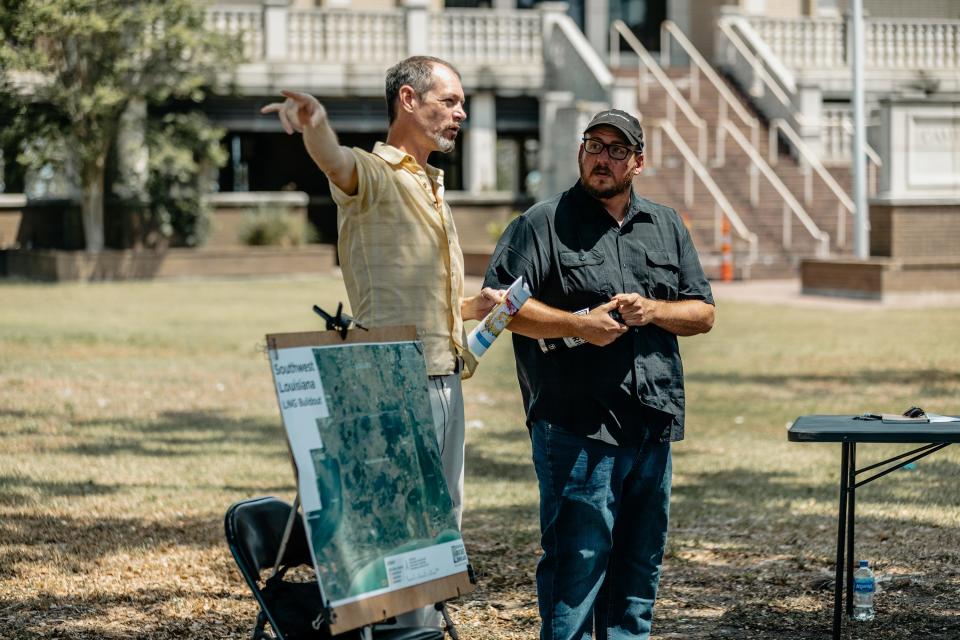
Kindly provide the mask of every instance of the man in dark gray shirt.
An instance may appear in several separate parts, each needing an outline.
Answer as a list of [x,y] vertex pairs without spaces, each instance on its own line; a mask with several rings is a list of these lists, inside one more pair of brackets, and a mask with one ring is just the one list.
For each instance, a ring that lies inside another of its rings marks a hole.
[[596,115],[587,127],[579,153],[580,180],[568,191],[535,205],[507,228],[492,257],[483,286],[503,288],[522,275],[534,294],[511,323],[516,362],[539,483],[542,557],[536,571],[542,640],[584,640],[594,627],[601,639],[648,639],[667,532],[671,471],[670,442],[682,439],[684,420],[683,374],[677,338],[710,331],[715,320],[712,293],[687,230],[674,210],[637,196],[630,186],[643,167],[643,132],[637,119],[621,110],[607,110]]

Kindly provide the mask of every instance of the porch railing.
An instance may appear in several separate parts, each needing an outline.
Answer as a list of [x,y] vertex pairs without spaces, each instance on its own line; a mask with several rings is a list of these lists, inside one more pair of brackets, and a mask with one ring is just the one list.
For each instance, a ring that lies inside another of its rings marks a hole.
[[333,62],[370,61],[395,61],[403,57],[407,48],[404,15],[402,11],[388,11],[302,10],[289,12],[287,27],[287,50],[289,59],[293,61],[324,61]]
[[[821,156],[825,162],[832,163],[848,164],[852,156],[852,144],[853,122],[852,113],[849,108],[824,108],[821,112]],[[870,144],[865,144],[864,149],[868,160],[869,180],[868,193],[875,194],[876,190],[876,173],[882,163],[879,155]],[[876,126],[875,122],[868,121],[867,127]]]
[[496,64],[541,64],[543,55],[541,18],[539,13],[534,11],[518,11],[514,12],[465,10],[459,11],[449,9],[442,12],[430,14],[430,41],[432,50],[442,51],[452,60]]
[[725,218],[739,238],[748,244],[748,259],[746,267],[749,272],[749,266],[757,262],[759,251],[757,234],[749,230],[695,152],[690,148],[671,122],[665,119],[657,119],[652,122],[653,148],[651,158],[653,167],[662,167],[662,136],[665,134],[679,152],[684,163],[684,205],[691,208],[694,204],[694,176],[698,179],[707,190],[714,202],[714,215],[713,226],[714,246],[720,249],[722,242],[722,223]]
[[748,170],[750,185],[750,201],[753,206],[759,206],[759,171],[782,200],[782,245],[786,250],[792,247],[792,219],[795,217],[806,231],[816,242],[816,255],[820,258],[830,257],[830,235],[820,229],[782,181],[741,132],[728,121],[720,128],[721,134],[718,140],[719,145],[717,151],[718,158],[722,164],[725,153],[725,139],[729,136],[750,160]]
[[676,110],[679,108],[686,118],[697,130],[697,157],[702,163],[707,161],[707,122],[699,116],[650,54],[625,23],[620,20],[612,22],[610,34],[610,61],[612,66],[619,67],[620,47],[620,39],[627,43],[640,60],[638,71],[638,82],[641,102],[646,102],[648,93],[648,79],[651,75],[664,91],[666,116],[670,124],[676,125]]
[[699,78],[702,73],[718,93],[718,125],[721,125],[728,120],[728,112],[732,111],[750,132],[750,140],[754,147],[759,147],[759,123],[733,94],[725,83],[675,23],[668,20],[661,24],[661,66],[668,67],[671,63],[670,39],[673,39],[690,59],[690,72],[689,76],[691,99],[694,103],[699,102]]
[[[864,23],[865,56],[864,67],[878,69],[920,69],[946,71],[960,69],[960,20],[910,20],[866,19]],[[847,21],[840,18],[777,18],[758,16],[746,18],[772,51],[786,66],[796,69],[819,68],[849,68],[847,38]]]
[[208,29],[241,38],[244,57],[248,60],[261,60],[264,55],[264,27],[263,10],[259,7],[222,5],[217,5],[207,9],[205,20],[205,24]]
[[430,12],[424,7],[370,11],[335,9],[316,9],[300,10],[270,5],[254,7],[240,5],[218,4],[207,9],[206,22],[208,28],[242,38],[246,60],[250,62],[274,61],[285,62],[386,62],[398,60],[414,52],[437,53],[457,64],[514,65],[543,65],[543,25],[545,12],[552,11],[547,5],[541,10],[504,10],[488,11],[448,9],[441,12]]

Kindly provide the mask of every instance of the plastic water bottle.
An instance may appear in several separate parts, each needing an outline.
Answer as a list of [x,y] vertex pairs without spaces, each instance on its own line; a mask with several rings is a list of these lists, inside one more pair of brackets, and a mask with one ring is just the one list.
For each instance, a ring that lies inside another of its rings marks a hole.
[[853,575],[854,588],[853,601],[853,618],[858,621],[869,621],[874,619],[875,615],[874,605],[873,603],[876,583],[874,575],[866,560],[859,560],[859,566],[855,571]]

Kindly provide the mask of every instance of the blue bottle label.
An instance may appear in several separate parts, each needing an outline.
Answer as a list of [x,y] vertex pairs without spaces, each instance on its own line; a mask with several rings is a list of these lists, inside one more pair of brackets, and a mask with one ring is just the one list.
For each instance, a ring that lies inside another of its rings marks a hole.
[[854,591],[858,593],[873,593],[875,590],[875,583],[873,579],[860,579],[854,578]]

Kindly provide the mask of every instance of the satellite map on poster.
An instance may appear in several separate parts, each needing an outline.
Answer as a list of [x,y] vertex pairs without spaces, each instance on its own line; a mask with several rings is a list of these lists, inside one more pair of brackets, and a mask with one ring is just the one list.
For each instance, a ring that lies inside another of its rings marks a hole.
[[271,350],[270,359],[285,427],[299,474],[298,484],[316,567],[324,595],[332,607],[467,570],[467,558],[442,475],[426,381],[426,370],[419,342],[406,342],[305,346]]

